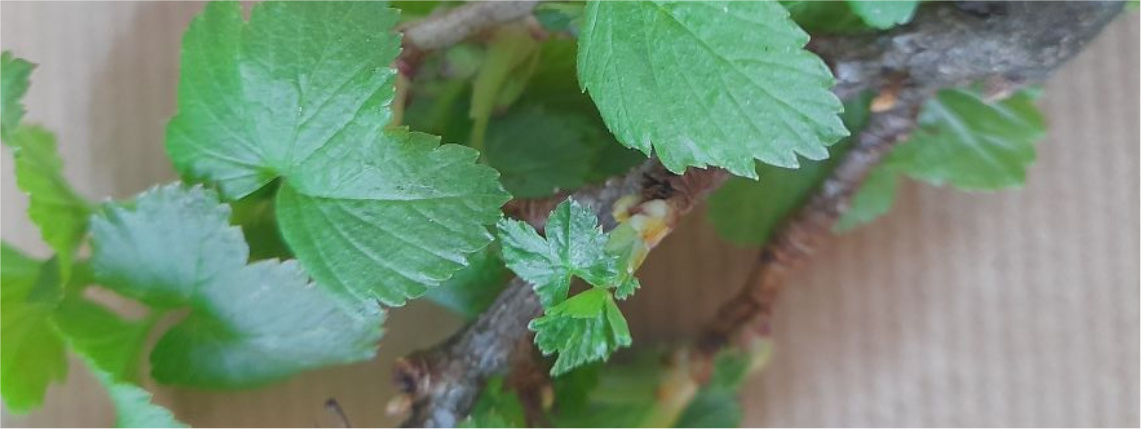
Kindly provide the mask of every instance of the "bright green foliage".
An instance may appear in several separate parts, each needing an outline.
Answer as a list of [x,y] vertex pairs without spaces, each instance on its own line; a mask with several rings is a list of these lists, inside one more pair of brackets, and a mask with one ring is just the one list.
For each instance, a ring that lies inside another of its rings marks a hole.
[[[7,410],[14,413],[24,413],[39,406],[50,383],[65,380],[68,370],[63,340],[56,334],[50,318],[55,303],[48,301],[35,300],[28,298],[37,287],[44,263],[30,258],[3,242],[0,252],[0,337],[0,392]],[[54,282],[50,286],[58,287],[58,283]]]
[[486,310],[494,301],[505,286],[509,278],[510,272],[505,266],[496,249],[490,246],[482,251],[473,254],[470,258],[470,265],[459,271],[450,279],[438,287],[431,289],[424,297],[469,319],[474,318]]
[[54,313],[54,323],[74,351],[84,357],[101,371],[124,381],[135,381],[139,375],[139,359],[146,344],[147,337],[157,318],[151,317],[137,321],[127,321],[104,307],[74,294],[64,299]]
[[632,340],[626,321],[609,291],[601,288],[592,288],[546,310],[545,315],[531,322],[528,327],[536,333],[535,342],[537,346],[544,355],[559,354],[550,373],[556,376],[587,363],[605,360],[612,353],[619,348],[629,346]]
[[10,51],[5,51],[0,54],[0,105],[0,140],[6,141],[19,125],[25,112],[21,100],[29,86],[29,77],[35,65],[25,60],[15,57]]
[[899,184],[898,172],[887,166],[881,166],[872,170],[851,200],[848,208],[837,222],[834,229],[839,232],[844,232],[871,221],[887,213],[892,207]]
[[216,194],[199,187],[187,189],[177,184],[153,189],[140,195],[132,205],[113,204],[92,219],[94,271],[101,284],[156,307],[187,305],[193,311],[161,339],[151,354],[154,378],[162,382],[205,387],[237,387],[261,384],[316,367],[353,362],[372,358],[380,333],[380,310],[369,303],[354,304],[309,283],[306,275],[293,260],[281,263],[271,259],[246,266],[248,251],[238,228],[228,225],[229,206],[219,204]]
[[879,29],[888,29],[900,24],[904,24],[910,21],[919,3],[919,0],[901,1],[892,1],[848,0],[848,5],[854,14],[860,17],[867,25]]
[[394,92],[394,71],[389,67],[399,50],[399,37],[391,32],[398,13],[376,2],[267,2],[255,6],[248,24],[243,23],[238,3],[211,3],[191,25],[184,38],[182,76],[179,87],[179,112],[168,127],[167,148],[177,168],[188,178],[215,181],[228,198],[240,198],[280,178],[276,212],[283,237],[302,264],[319,284],[361,300],[376,299],[397,306],[442,282],[468,263],[465,256],[484,247],[491,239],[484,226],[500,218],[499,207],[509,198],[497,183],[495,170],[473,163],[479,154],[467,148],[439,144],[438,139],[401,128],[383,129],[391,117],[390,103]]
[[677,173],[689,166],[718,166],[740,176],[756,178],[754,159],[789,168],[798,166],[797,153],[813,160],[827,157],[826,146],[847,134],[837,114],[843,111],[840,102],[830,90],[834,80],[827,66],[813,54],[803,49],[809,38],[776,2],[623,2],[593,1],[587,5],[579,47],[578,72],[582,88],[590,93],[607,125],[621,143],[649,154],[652,149],[666,167]]
[[524,222],[507,219],[501,220],[499,224],[503,255],[508,267],[518,275],[532,284],[544,307],[549,308],[563,302],[568,293],[572,277],[578,277],[595,286],[607,287],[617,275],[616,258],[605,251],[607,237],[602,232],[594,212],[569,199],[556,207],[548,218],[545,230],[547,237],[543,238],[529,225]]
[[591,141],[599,138],[595,128],[583,118],[576,115],[548,110],[538,106],[521,106],[516,111],[495,122],[488,128],[485,152],[488,162],[500,172],[502,185],[517,198],[533,198],[551,195],[558,190],[574,189],[584,185],[595,156],[595,144]]
[[[737,178],[731,178],[709,198],[709,217],[721,237],[734,243],[745,245],[758,245],[766,242],[775,228],[794,210],[801,206],[804,201],[829,174],[839,158],[845,153],[852,139],[848,139],[830,148],[832,156],[825,160],[804,162],[799,169],[794,170],[764,165],[758,166],[759,181]],[[869,111],[870,96],[865,95],[846,103],[843,118],[846,127],[854,133],[864,127]]]
[[461,422],[457,427],[466,428],[522,428],[527,426],[522,404],[515,392],[505,389],[503,378],[493,378],[487,382],[477,401],[473,407],[468,418]]
[[122,381],[106,371],[99,369],[97,365],[88,360],[88,366],[99,381],[108,389],[116,414],[116,426],[122,428],[162,428],[189,427],[183,423],[176,420],[169,410],[151,403],[151,394],[136,385]]
[[1027,168],[1035,158],[1034,143],[1042,139],[1045,133],[1045,124],[1041,114],[1033,104],[1033,96],[1024,90],[1002,101],[987,103],[977,91],[966,89],[952,89],[939,92],[938,97],[927,102],[922,108],[918,128],[907,142],[901,143],[891,154],[887,164],[914,178],[936,185],[949,184],[964,190],[994,190],[1022,185],[1025,181]]
[[728,349],[721,352],[715,357],[713,373],[707,384],[701,388],[679,418],[675,427],[688,428],[739,427],[744,412],[739,404],[738,391],[749,372],[750,358],[741,350]]
[[53,135],[42,127],[25,125],[17,128],[5,142],[13,149],[17,187],[29,195],[29,217],[39,228],[44,241],[57,253],[65,273],[69,271],[74,252],[87,234],[87,218],[90,213],[89,204],[73,190],[64,177],[62,170],[63,164],[56,151],[56,143]]

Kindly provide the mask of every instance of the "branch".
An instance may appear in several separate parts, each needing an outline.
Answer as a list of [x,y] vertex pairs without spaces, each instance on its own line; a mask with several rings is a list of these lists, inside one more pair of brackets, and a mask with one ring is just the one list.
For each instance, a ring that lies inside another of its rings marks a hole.
[[[1095,36],[1121,8],[1121,4],[1076,2],[1072,3],[1023,3],[997,4],[995,14],[980,15],[956,9],[954,4],[942,3],[922,7],[912,24],[887,33],[863,37],[815,39],[809,47],[827,61],[837,77],[836,95],[847,99],[866,89],[881,90],[881,112],[860,139],[862,149],[853,150],[808,205],[777,236],[757,273],[758,279],[785,270],[809,255],[814,243],[827,234],[831,223],[846,209],[848,199],[880,156],[913,125],[909,119],[924,94],[977,81],[1006,82],[1016,85],[1045,77]],[[487,377],[507,372],[516,343],[528,335],[527,322],[541,313],[541,306],[527,283],[515,278],[487,312],[475,322],[434,348],[413,354],[399,362],[394,375],[406,401],[411,401],[412,413],[406,426],[454,426],[469,410]],[[618,199],[632,194],[642,201],[665,200],[680,217],[726,179],[724,171],[691,169],[681,176],[670,174],[652,160],[623,177],[574,194],[575,199],[593,208],[607,229],[615,227],[613,208]],[[701,361],[739,332],[755,327],[772,303],[779,280],[765,286],[749,287],[741,294],[753,303],[742,310],[727,308],[699,343]],[[551,203],[516,204],[509,208],[539,229]]]
[[403,34],[403,49],[397,67],[402,75],[410,77],[415,75],[414,71],[422,58],[429,52],[448,47],[493,27],[528,16],[539,1],[482,1],[470,3],[443,11],[406,25],[400,30]]

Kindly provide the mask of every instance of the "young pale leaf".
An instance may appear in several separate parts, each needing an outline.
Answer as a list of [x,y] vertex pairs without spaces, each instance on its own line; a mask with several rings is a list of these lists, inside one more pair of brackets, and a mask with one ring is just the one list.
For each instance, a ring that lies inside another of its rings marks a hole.
[[919,4],[919,0],[899,1],[848,0],[847,4],[855,15],[859,16],[867,25],[879,29],[887,29],[909,22]]
[[6,141],[19,125],[25,112],[21,100],[29,86],[29,77],[35,65],[23,59],[17,58],[9,51],[0,52],[0,140]]
[[1019,186],[1024,183],[1027,169],[1035,157],[1034,143],[1043,138],[1045,131],[1044,120],[1034,104],[1030,93],[1022,91],[1003,101],[988,102],[976,91],[968,89],[942,90],[937,97],[927,102],[921,110],[918,128],[907,142],[901,143],[891,154],[886,163],[911,177],[936,185],[949,184],[964,190],[991,190]]
[[688,166],[725,168],[736,175],[756,178],[754,158],[773,165],[792,168],[798,166],[797,153],[813,160],[827,157],[826,146],[848,134],[837,115],[843,108],[830,89],[834,81],[827,66],[815,55],[803,49],[809,38],[789,17],[787,11],[775,2],[688,2],[674,1],[628,2],[591,1],[586,8],[578,60],[579,84],[592,96],[605,122],[621,143],[649,154],[652,148],[665,166],[678,174]]
[[193,311],[162,337],[151,354],[153,374],[157,381],[203,387],[238,387],[262,384],[308,369],[371,359],[380,335],[380,310],[372,303],[353,303],[309,283],[305,274],[294,261],[265,260],[246,266],[248,250],[237,227],[228,225],[229,206],[220,204],[215,194],[200,187],[188,189],[176,184],[153,189],[140,195],[132,206],[112,205],[92,219],[94,271],[100,283],[153,306],[166,307],[187,304]]
[[321,285],[362,300],[378,299],[389,305],[398,305],[440,283],[467,264],[466,257],[492,240],[485,227],[499,218],[499,208],[509,197],[498,184],[495,170],[475,163],[477,152],[454,145],[440,146],[437,138],[400,128],[381,130],[390,121],[395,72],[389,67],[399,50],[400,38],[391,32],[398,13],[376,2],[265,2],[254,7],[249,24],[243,23],[238,3],[211,3],[185,34],[178,114],[168,128],[167,149],[183,176],[216,181],[228,198],[240,198],[281,177],[276,210],[283,237],[306,269]]
[[532,284],[544,307],[549,308],[561,303],[567,296],[572,276],[579,277],[593,285],[604,287],[617,276],[616,258],[605,251],[607,237],[603,233],[593,212],[572,200],[568,199],[557,206],[551,213],[546,224],[546,240],[525,222],[507,219],[499,221],[499,231],[503,255],[508,267],[518,275]]
[[899,184],[899,173],[888,166],[882,165],[872,170],[852,199],[848,208],[837,222],[834,229],[838,232],[843,232],[851,230],[858,226],[868,223],[891,210]]
[[[744,245],[758,245],[766,242],[775,228],[790,214],[799,207],[804,201],[830,173],[839,158],[845,153],[852,139],[848,139],[830,148],[832,155],[828,160],[804,162],[798,170],[762,165],[758,167],[758,181],[732,177],[709,198],[709,218],[722,238],[731,242]],[[864,95],[846,104],[843,119],[846,127],[854,133],[863,128],[869,113],[870,96]]]
[[28,216],[39,227],[43,240],[55,251],[66,279],[74,253],[87,233],[87,220],[91,210],[88,202],[76,193],[63,176],[63,164],[57,153],[55,137],[42,127],[25,125],[17,127],[5,141],[13,150],[17,186],[29,196]]
[[116,414],[116,426],[122,428],[180,428],[189,426],[177,420],[169,410],[151,402],[151,394],[138,386],[121,380],[110,373],[99,368],[97,364],[87,359],[88,366],[97,379],[108,389]]
[[24,413],[39,406],[49,385],[54,382],[65,380],[68,370],[64,344],[52,325],[50,317],[54,306],[50,303],[34,300],[29,297],[37,285],[44,263],[27,256],[3,242],[0,246],[0,348],[0,392],[7,410],[14,413]]
[[584,364],[604,360],[618,348],[629,346],[632,341],[626,320],[617,306],[610,292],[602,288],[593,288],[576,295],[558,305],[547,309],[544,316],[534,320],[529,325],[529,329],[536,332],[535,343],[544,355],[559,354],[551,371],[551,375],[557,376]]

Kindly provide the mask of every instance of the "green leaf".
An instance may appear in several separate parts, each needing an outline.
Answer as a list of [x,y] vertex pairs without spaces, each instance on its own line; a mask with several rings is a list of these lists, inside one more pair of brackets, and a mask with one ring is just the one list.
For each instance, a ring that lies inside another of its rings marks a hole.
[[803,49],[809,38],[776,2],[616,2],[592,1],[587,6],[580,43],[578,67],[582,88],[590,93],[609,128],[623,144],[649,154],[652,148],[667,168],[680,174],[687,166],[718,166],[744,177],[757,178],[754,160],[790,168],[798,166],[797,154],[816,160],[827,157],[826,146],[848,134],[837,116],[843,108],[830,89],[834,82],[830,70],[817,56]]
[[92,219],[94,271],[99,282],[117,291],[156,307],[189,306],[192,312],[162,337],[151,354],[153,376],[160,382],[202,387],[240,387],[264,384],[307,369],[371,359],[380,335],[380,310],[373,303],[353,303],[311,284],[296,262],[268,260],[246,265],[248,250],[237,227],[228,225],[229,206],[220,204],[215,194],[200,187],[186,189],[177,184],[154,188],[140,195],[132,206],[111,205]]
[[900,144],[891,154],[887,163],[907,175],[934,185],[950,184],[958,188],[968,190],[991,190],[1019,186],[1025,182],[1027,168],[1035,158],[1034,143],[1042,139],[1045,133],[1044,120],[1034,104],[1030,93],[1022,91],[1003,101],[987,103],[977,91],[969,89],[942,90],[937,97],[927,102],[921,110],[918,127],[909,140]]
[[919,4],[919,0],[897,1],[848,0],[847,4],[855,15],[859,16],[867,25],[879,29],[887,29],[909,22],[913,16]]
[[594,286],[605,287],[618,275],[616,258],[605,251],[607,237],[603,233],[593,212],[569,198],[557,206],[551,213],[546,224],[547,239],[542,238],[528,223],[516,220],[504,219],[499,222],[499,232],[503,256],[509,268],[523,279],[531,283],[545,308],[549,308],[563,302],[568,293],[572,276],[581,278]]
[[29,296],[35,288],[44,264],[23,254],[5,243],[0,245],[0,337],[0,394],[8,411],[19,414],[27,412],[39,406],[49,385],[54,382],[65,380],[68,369],[64,344],[52,325],[51,316],[54,304],[30,300]]
[[177,420],[169,410],[151,402],[151,394],[138,386],[121,380],[106,371],[100,369],[98,365],[87,359],[88,366],[97,379],[108,389],[116,414],[116,426],[122,428],[177,428],[188,427],[187,425]]
[[517,394],[506,389],[502,376],[489,380],[481,393],[468,418],[461,422],[457,427],[466,428],[520,428],[527,427],[523,406]]
[[238,3],[211,3],[185,34],[178,114],[168,127],[167,148],[176,166],[185,177],[216,181],[226,197],[240,198],[280,178],[276,212],[283,236],[306,270],[323,286],[361,300],[378,299],[388,305],[399,305],[444,281],[467,264],[466,256],[486,246],[492,238],[484,228],[501,217],[498,208],[510,198],[497,183],[495,170],[475,163],[477,152],[454,145],[440,146],[437,138],[399,128],[381,130],[390,121],[395,72],[390,66],[399,51],[400,39],[391,31],[398,13],[377,2],[264,2],[254,7],[249,24],[243,23]]
[[128,321],[102,306],[79,296],[73,295],[63,300],[53,314],[54,323],[71,348],[101,370],[118,379],[130,382],[138,379],[139,359],[146,345],[147,337],[158,318],[153,316],[137,321]]
[[586,364],[554,379],[553,383],[556,394],[554,408],[550,416],[555,427],[654,427],[653,423],[660,417],[657,399],[658,392],[663,380],[663,356],[659,353],[642,353],[634,354],[630,361],[601,364]]
[[493,109],[507,107],[520,95],[538,62],[539,44],[525,25],[505,25],[492,31],[487,53],[481,66],[473,81],[472,96],[469,115],[473,120],[473,126],[470,142],[472,147],[483,151],[486,131]]
[[713,372],[707,384],[701,388],[682,413],[674,427],[684,428],[727,427],[740,427],[743,411],[739,402],[738,391],[749,372],[751,360],[742,350],[728,349],[718,353],[714,360]]
[[42,239],[57,253],[65,282],[70,272],[71,262],[75,252],[87,234],[87,219],[91,210],[88,202],[78,195],[68,183],[63,175],[63,164],[56,150],[55,136],[39,126],[19,126],[5,142],[13,149],[17,186],[29,196],[28,216],[40,228]]
[[490,307],[499,294],[505,287],[510,274],[496,250],[490,246],[482,251],[476,253],[471,256],[469,266],[459,271],[450,279],[438,287],[432,289],[424,296],[432,301],[469,319],[473,319]]
[[853,12],[851,7],[846,2],[836,1],[824,1],[808,0],[806,1],[783,1],[779,2],[790,12],[790,17],[803,29],[813,34],[854,34],[873,30],[865,24],[862,19]]
[[548,196],[560,190],[574,189],[583,186],[594,161],[597,135],[591,125],[586,119],[576,115],[549,110],[535,105],[521,106],[502,118],[492,122],[488,128],[485,152],[488,162],[500,172],[503,186],[517,198],[534,198]]
[[7,142],[12,133],[19,125],[25,113],[25,109],[21,101],[29,86],[29,77],[35,65],[23,59],[17,58],[9,51],[3,51],[0,55],[0,140]]
[[882,165],[872,170],[852,199],[848,208],[837,222],[834,230],[840,232],[849,231],[860,225],[868,223],[891,210],[897,192],[899,181],[898,172],[887,166]]
[[548,309],[543,317],[533,320],[529,325],[529,329],[536,332],[535,343],[544,355],[559,354],[550,374],[556,376],[587,363],[605,360],[612,353],[619,348],[629,346],[632,341],[626,321],[608,290],[600,288],[592,288]]
[[[755,181],[741,178],[731,178],[709,198],[709,218],[721,237],[728,241],[743,245],[758,245],[767,242],[772,233],[786,217],[802,205],[805,200],[831,172],[838,160],[846,151],[851,142],[851,137],[830,148],[832,156],[825,160],[804,162],[799,169],[793,170],[778,167],[761,165],[757,167],[759,179]],[[854,132],[863,128],[868,116],[871,97],[866,94],[846,104],[843,119],[846,127]]]

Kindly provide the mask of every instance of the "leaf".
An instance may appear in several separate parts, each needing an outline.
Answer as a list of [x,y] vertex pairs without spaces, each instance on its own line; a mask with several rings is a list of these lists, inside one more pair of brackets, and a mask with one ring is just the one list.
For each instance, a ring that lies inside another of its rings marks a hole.
[[[778,167],[758,165],[758,181],[733,177],[709,197],[709,217],[720,236],[727,241],[743,245],[758,245],[767,242],[772,233],[791,213],[802,205],[805,200],[831,172],[840,157],[845,154],[853,138],[848,138],[830,148],[832,156],[825,160],[804,162],[799,169],[793,170]],[[867,120],[871,98],[867,93],[846,104],[843,119],[846,126],[854,134],[863,127]]]
[[199,187],[187,189],[177,184],[155,188],[140,195],[132,205],[114,204],[92,218],[93,248],[92,261],[97,280],[116,291],[156,307],[189,306],[192,312],[163,336],[150,354],[154,379],[161,382],[200,387],[240,387],[264,384],[307,369],[371,359],[380,335],[380,310],[373,303],[352,303],[311,283],[295,261],[265,260],[246,266],[248,251],[238,228],[228,225],[229,207],[221,204],[214,193]]
[[1045,131],[1044,120],[1034,104],[1030,93],[1022,91],[1001,102],[986,102],[977,91],[968,89],[942,90],[937,97],[927,102],[921,110],[918,128],[908,141],[902,143],[891,153],[887,163],[907,175],[934,185],[949,184],[964,190],[991,190],[1019,186],[1025,182],[1027,168],[1035,158],[1034,143],[1043,138]]
[[450,279],[438,287],[429,290],[425,297],[432,301],[469,319],[473,319],[490,307],[499,294],[505,287],[510,274],[497,252],[489,247],[482,251],[476,253],[471,256],[469,266],[459,271]]
[[27,412],[41,405],[46,389],[51,383],[64,380],[68,369],[64,345],[52,325],[50,317],[54,304],[29,300],[29,295],[36,285],[44,263],[27,256],[3,242],[0,246],[0,348],[0,394],[8,411],[18,414]]
[[824,1],[809,0],[805,1],[783,1],[779,2],[790,12],[790,17],[802,28],[812,34],[839,34],[843,35],[854,34],[873,31],[873,29],[867,26],[861,18],[855,14],[847,2],[835,1]]
[[17,186],[29,196],[28,216],[39,228],[43,239],[56,253],[59,258],[63,276],[62,281],[67,281],[74,253],[87,234],[87,218],[91,211],[89,203],[74,191],[63,175],[63,163],[56,151],[55,137],[49,131],[37,126],[19,126],[5,142],[13,149]]
[[502,377],[497,377],[488,381],[472,409],[470,415],[457,426],[463,428],[520,428],[527,427],[523,406],[517,394],[506,389]]
[[797,154],[816,160],[827,157],[827,145],[848,134],[837,116],[843,108],[831,90],[833,78],[824,62],[803,48],[809,38],[776,2],[613,2],[595,1],[588,3],[580,43],[578,67],[582,88],[590,93],[608,127],[623,144],[648,154],[653,150],[667,168],[679,174],[688,166],[720,166],[737,175],[756,178],[754,158],[775,166],[798,167]]
[[713,372],[708,383],[701,388],[682,413],[674,427],[684,428],[717,427],[739,427],[744,413],[739,403],[738,390],[748,374],[751,361],[744,351],[733,349],[727,349],[718,353],[714,360]]
[[474,78],[469,116],[474,122],[469,144],[476,149],[483,150],[486,131],[493,109],[509,106],[521,93],[537,64],[539,50],[539,45],[526,26],[519,24],[502,26],[493,30],[485,58]]
[[909,22],[913,16],[919,4],[919,0],[898,1],[847,0],[847,4],[855,15],[859,16],[867,25],[879,29],[889,29],[895,26]]
[[615,257],[605,251],[607,237],[603,233],[593,212],[569,198],[557,206],[551,213],[546,224],[546,240],[529,225],[522,221],[502,219],[498,224],[503,256],[508,267],[520,277],[532,284],[544,307],[549,308],[563,302],[568,293],[572,276],[581,278],[594,286],[607,286],[618,274]]
[[29,77],[35,65],[23,59],[17,58],[9,51],[3,51],[0,55],[0,111],[0,140],[7,142],[11,134],[19,125],[25,113],[25,109],[21,101],[29,86]]
[[490,165],[499,170],[504,187],[517,198],[534,198],[548,196],[560,190],[569,190],[583,186],[594,162],[596,146],[592,140],[596,137],[589,123],[583,118],[572,114],[553,111],[535,105],[521,106],[502,118],[491,122],[487,132],[485,155]]
[[437,138],[399,128],[381,130],[390,121],[395,72],[390,66],[399,51],[400,38],[391,32],[398,13],[376,2],[265,2],[254,7],[249,24],[243,23],[238,3],[211,3],[185,34],[178,114],[167,129],[167,148],[177,168],[186,178],[214,180],[229,199],[240,198],[280,178],[276,211],[282,234],[299,260],[320,285],[362,300],[378,299],[388,305],[397,306],[444,281],[467,264],[466,256],[486,246],[492,238],[484,228],[501,217],[498,208],[510,198],[497,183],[495,170],[475,163],[477,152],[454,145],[440,146]]
[[871,221],[887,213],[892,207],[899,184],[898,172],[886,166],[881,165],[871,171],[852,199],[848,208],[837,222],[833,230],[839,232],[844,232]]
[[138,380],[139,373],[139,359],[146,345],[147,337],[158,318],[153,316],[137,321],[128,321],[102,306],[79,296],[73,295],[65,298],[54,312],[53,317],[54,324],[72,349],[101,370],[118,379],[129,382]]
[[653,423],[662,416],[657,401],[659,389],[663,380],[663,356],[658,353],[637,353],[630,361],[601,364],[588,364],[577,368],[552,380],[556,394],[554,407],[550,416],[555,427],[654,427]]
[[535,343],[544,355],[559,354],[551,371],[551,376],[557,376],[586,363],[605,360],[612,353],[619,348],[629,346],[632,341],[626,321],[614,301],[609,291],[601,288],[592,288],[548,309],[543,317],[533,320],[528,327],[536,333]]
[[119,380],[111,374],[101,369],[88,358],[87,362],[90,369],[95,376],[108,390],[116,415],[116,426],[122,428],[173,428],[189,427],[175,419],[169,410],[151,402],[151,394],[143,389],[133,384]]

